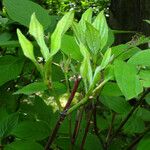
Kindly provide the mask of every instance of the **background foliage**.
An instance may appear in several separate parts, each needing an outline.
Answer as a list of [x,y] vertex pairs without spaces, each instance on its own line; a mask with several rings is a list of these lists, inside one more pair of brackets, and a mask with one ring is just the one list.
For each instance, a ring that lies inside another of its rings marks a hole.
[[[0,149],[9,150],[24,150],[28,147],[29,150],[47,150],[46,145],[49,136],[54,138],[50,147],[55,150],[60,149],[68,150],[71,149],[82,149],[89,150],[93,149],[100,150],[106,149],[110,150],[133,149],[142,150],[149,149],[150,145],[150,97],[149,90],[150,84],[149,80],[150,74],[149,66],[150,50],[147,44],[150,40],[149,36],[145,36],[132,30],[132,40],[116,45],[117,38],[116,34],[121,33],[131,33],[131,31],[121,31],[111,29],[108,25],[109,18],[105,17],[109,13],[108,8],[110,1],[72,1],[55,1],[47,0],[43,1],[15,0],[3,0],[3,5],[0,14],[0,75]],[[65,106],[67,101],[73,98],[71,105]],[[67,14],[67,11],[75,9],[75,20],[73,11]],[[145,18],[148,26],[149,19]],[[54,129],[59,129],[55,134]],[[61,124],[58,128],[56,123]],[[80,81],[80,76],[82,76],[82,80]],[[92,7],[92,9],[87,8]]]

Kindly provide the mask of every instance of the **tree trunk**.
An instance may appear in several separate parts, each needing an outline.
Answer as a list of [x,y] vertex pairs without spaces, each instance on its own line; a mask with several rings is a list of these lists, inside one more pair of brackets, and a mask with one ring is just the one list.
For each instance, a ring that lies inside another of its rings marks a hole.
[[[150,19],[150,0],[111,0],[110,13],[109,23],[112,29],[121,30],[132,31],[136,31],[146,35],[150,35],[150,25],[143,21],[143,20],[148,19]],[[134,34],[123,34],[118,36],[117,37],[117,43],[124,43],[130,40],[133,35]]]

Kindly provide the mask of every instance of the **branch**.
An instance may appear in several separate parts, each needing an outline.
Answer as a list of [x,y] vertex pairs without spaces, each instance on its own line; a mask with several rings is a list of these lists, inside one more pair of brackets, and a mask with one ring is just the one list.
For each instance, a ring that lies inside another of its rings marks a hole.
[[47,144],[46,142],[45,150],[49,150],[49,148],[53,142],[61,125],[64,120],[66,117],[67,112],[74,97],[79,85],[81,78],[81,76],[79,76],[76,80],[74,84],[74,86],[70,96],[64,108],[62,113],[61,113],[59,118],[58,121],[57,121],[55,126],[52,132],[52,134],[49,138]]
[[110,126],[108,132],[107,137],[106,135],[106,140],[105,149],[108,149],[109,141],[112,134],[113,127],[116,114],[117,113],[113,112]]
[[146,130],[140,135],[133,140],[131,144],[129,144],[126,150],[130,150],[142,139],[144,135],[150,131],[150,127],[148,128],[146,129],[148,130]]
[[[96,104],[94,104],[93,108],[94,106],[93,111],[93,121],[94,127],[94,131],[100,142],[104,150],[104,143],[99,133],[99,130],[97,126],[97,118],[96,114],[97,116],[96,112],[97,114],[96,109]],[[98,99],[100,97],[97,97],[97,101]]]
[[89,114],[87,124],[86,126],[84,135],[82,141],[80,148],[80,150],[83,150],[86,139],[89,129],[90,125],[91,118],[92,116],[93,110],[91,110],[91,112]]
[[72,138],[71,143],[74,145],[78,134],[81,122],[83,114],[83,109],[81,109],[77,110],[76,120],[75,125],[75,126]]
[[112,136],[110,140],[109,144],[112,142],[113,138],[117,136],[117,135],[127,122],[135,111],[143,102],[145,97],[150,91],[150,89],[146,89],[141,96],[136,104],[130,111],[121,123],[114,134]]
[[150,91],[150,89],[146,89],[148,90],[144,90],[146,91],[144,92],[143,93],[139,99],[137,103],[130,111],[121,123],[117,130],[116,131],[114,135],[115,136],[119,133],[122,128],[130,118],[135,111],[143,102],[145,97]]

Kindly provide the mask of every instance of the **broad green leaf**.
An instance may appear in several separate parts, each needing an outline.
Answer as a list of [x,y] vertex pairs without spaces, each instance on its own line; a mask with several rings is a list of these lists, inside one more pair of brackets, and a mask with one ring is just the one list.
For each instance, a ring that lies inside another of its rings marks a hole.
[[150,87],[150,79],[149,81],[150,77],[150,70],[141,70],[139,74],[139,77],[144,87]]
[[0,125],[0,137],[4,137],[8,136],[11,132],[16,126],[18,123],[18,119],[19,115],[16,113],[9,115],[5,118],[1,120]]
[[142,37],[141,35],[136,43],[136,47],[137,46],[148,43],[150,42],[150,37],[147,37],[143,35]]
[[134,114],[134,116],[133,114],[124,126],[123,129],[125,133],[129,134],[140,133],[144,132],[145,128],[145,125],[143,120],[140,119],[142,118],[140,118]]
[[115,56],[113,57],[117,57],[117,58],[126,52],[130,49],[130,46],[126,44],[122,44],[115,46],[111,47],[112,51],[112,54]]
[[101,95],[108,96],[112,96],[113,97],[114,96],[119,97],[117,96],[122,96],[122,93],[119,88],[117,84],[113,82],[109,82],[107,83],[106,83],[101,92]]
[[146,150],[150,149],[150,137],[148,136],[143,138],[142,137],[142,141],[141,139],[139,143],[138,142],[137,150]]
[[133,98],[138,96],[143,90],[143,88],[141,82],[138,77],[137,75],[137,71],[135,67],[133,65],[129,64],[126,63],[120,60],[116,60],[118,61],[115,61],[114,66],[114,71],[116,80],[119,87],[121,91],[128,101],[129,100]]
[[12,47],[10,48],[15,47],[20,47],[20,45],[18,41],[11,40],[9,41],[1,41],[0,43],[0,47]]
[[128,63],[135,65],[148,66],[150,66],[150,49],[146,49],[148,50],[144,50],[140,52],[139,52],[134,55],[129,59]]
[[105,53],[101,63],[101,68],[104,69],[109,63],[112,59],[111,54],[111,49],[108,49]]
[[43,91],[47,89],[46,85],[42,82],[36,82],[29,84],[20,89],[13,94],[23,94],[28,95]]
[[92,82],[92,70],[91,66],[90,57],[89,53],[84,45],[81,43],[80,46],[80,50],[82,54],[84,57],[84,58],[80,67],[80,71],[82,78],[88,81],[90,85]]
[[74,33],[77,40],[77,44],[80,45],[79,43],[87,44],[86,43],[85,36],[85,32],[80,28],[79,24],[78,24],[75,22],[73,22],[72,27]]
[[5,55],[7,56],[0,57],[0,86],[9,81],[12,80],[16,79],[20,74],[21,73],[24,62],[25,61],[20,58],[14,57],[15,56]]
[[103,49],[106,44],[108,40],[108,27],[105,16],[103,11],[101,11],[95,19],[93,23],[93,26],[99,31],[100,35],[100,41],[101,39],[100,45],[101,51]]
[[101,78],[100,70],[101,71],[102,70],[101,66],[98,66],[95,70],[92,83],[92,86],[95,86],[98,82],[99,84],[99,82]]
[[83,57],[82,56],[81,51],[80,53],[80,49],[76,42],[74,37],[66,34],[64,34],[64,36],[62,38],[61,50],[67,55],[72,58],[76,60],[77,60],[81,61]]
[[26,149],[31,150],[44,150],[44,148],[38,143],[37,143],[34,141],[26,140],[28,141],[22,140],[17,140],[5,146],[5,150],[28,150]]
[[23,35],[19,29],[17,29],[17,33],[20,45],[21,45],[24,55],[30,59],[34,62],[36,62],[35,56],[34,55],[33,46],[31,42]]
[[90,150],[93,149],[94,146],[94,150],[103,150],[102,145],[95,134],[93,134],[89,133],[87,136],[86,143],[85,141],[85,146],[84,146],[86,150]]
[[[47,105],[46,102],[47,101],[45,101],[41,98],[39,96],[35,96],[35,98],[28,100],[28,103],[25,102],[23,103],[22,104],[20,108],[21,108],[21,112],[26,113],[28,117],[29,115],[31,119],[32,117],[34,121],[36,119],[38,120],[47,122],[49,124],[51,121],[51,119],[53,115],[53,111],[51,107],[49,106],[51,105]],[[38,111],[41,110],[43,111]]]
[[35,13],[33,13],[31,17],[31,19],[29,27],[29,33],[35,38],[37,42],[40,47],[41,52],[43,56],[45,59],[46,60],[48,59],[49,55],[49,50],[45,43],[44,38],[44,31],[43,27],[37,19]]
[[53,23],[54,18],[53,17],[48,15],[48,11],[47,11],[39,5],[29,0],[4,0],[4,5],[8,14],[12,20],[19,22],[19,23],[28,27],[29,27],[30,19],[31,15],[35,12],[38,19],[44,27],[45,30],[49,25]]
[[91,25],[93,24],[91,24],[87,22],[86,21],[86,26],[85,37],[87,44],[91,52],[94,56],[97,55],[98,52],[100,47],[100,35],[98,30]]
[[86,30],[86,22],[87,22],[91,23],[92,19],[92,8],[90,8],[86,10],[83,14],[80,21],[79,22],[79,29],[80,27],[82,31],[85,32]]
[[114,42],[115,41],[115,37],[113,32],[112,29],[109,28],[108,31],[108,39],[106,44],[104,48],[104,50],[109,48]]
[[139,108],[137,112],[136,111],[136,116],[140,117],[143,121],[148,121],[146,122],[150,121],[150,111],[147,109],[143,108]]
[[1,42],[5,42],[9,40],[10,40],[12,35],[8,32],[2,32],[0,35],[0,44]]
[[150,94],[147,94],[145,98],[146,103],[149,105],[150,105]]
[[110,109],[111,109],[116,112],[119,113],[123,114],[128,112],[129,111],[131,107],[124,98],[120,97],[116,97],[106,96],[102,96],[101,101],[102,103]]
[[20,122],[17,126],[12,132],[12,134],[19,138],[27,140],[36,140],[36,141],[45,139],[50,134],[50,130],[48,124],[43,121],[24,121]]
[[141,49],[137,47],[131,47],[133,48],[129,48],[128,50],[125,49],[123,53],[119,56],[118,55],[117,59],[126,60],[130,58],[131,57],[136,54],[136,53],[141,51]]
[[53,87],[55,91],[55,94],[58,96],[65,93],[67,90],[65,85],[64,84],[57,81],[58,82],[53,82]]
[[146,22],[149,24],[150,24],[150,20],[143,20]]
[[62,37],[64,34],[70,27],[73,21],[74,16],[74,12],[72,11],[69,12],[62,17],[62,18],[58,23],[55,30],[54,31],[51,37],[51,56],[55,55],[61,47],[61,41]]

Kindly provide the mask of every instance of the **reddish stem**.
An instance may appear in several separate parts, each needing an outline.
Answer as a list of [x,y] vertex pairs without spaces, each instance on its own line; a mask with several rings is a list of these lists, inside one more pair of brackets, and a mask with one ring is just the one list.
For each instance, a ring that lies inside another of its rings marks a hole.
[[52,134],[53,135],[49,136],[49,138],[46,144],[45,149],[45,150],[49,150],[49,149],[55,138],[60,127],[62,123],[66,117],[66,114],[74,97],[79,85],[81,79],[80,75],[76,80],[74,84],[74,86],[70,96],[63,110],[63,112],[61,112],[59,119],[58,119],[54,128],[52,132]]

